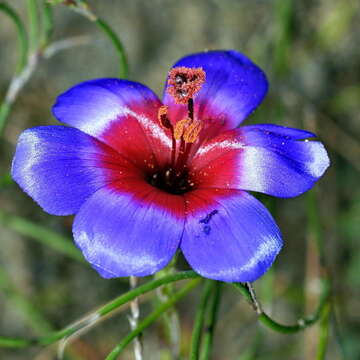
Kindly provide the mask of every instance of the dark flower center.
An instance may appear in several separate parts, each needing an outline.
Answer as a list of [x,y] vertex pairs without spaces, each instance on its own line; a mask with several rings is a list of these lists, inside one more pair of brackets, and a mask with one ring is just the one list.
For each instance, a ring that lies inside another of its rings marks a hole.
[[157,188],[169,193],[179,195],[183,194],[195,188],[195,182],[194,182],[186,169],[181,172],[177,172],[169,166],[159,171],[152,173],[147,176],[147,180],[149,184]]

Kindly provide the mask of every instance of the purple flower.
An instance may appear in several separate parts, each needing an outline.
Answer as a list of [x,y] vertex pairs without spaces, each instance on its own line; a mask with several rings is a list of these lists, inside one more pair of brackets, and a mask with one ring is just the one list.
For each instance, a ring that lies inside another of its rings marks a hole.
[[98,79],[79,84],[59,96],[52,112],[60,122],[70,126],[45,126],[28,129],[21,134],[12,166],[12,175],[21,188],[35,200],[48,214],[63,215],[76,214],[73,226],[74,240],[88,261],[105,278],[134,275],[143,276],[152,274],[165,266],[179,247],[192,268],[204,277],[231,282],[255,281],[270,267],[282,246],[280,231],[267,209],[246,191],[255,191],[279,197],[294,197],[310,189],[330,165],[326,151],[321,143],[312,139],[315,135],[307,131],[267,124],[236,127],[259,105],[266,94],[268,85],[265,75],[250,59],[235,51],[211,51],[184,57],[175,64],[168,77],[162,103],[151,90],[139,83],[117,79]]

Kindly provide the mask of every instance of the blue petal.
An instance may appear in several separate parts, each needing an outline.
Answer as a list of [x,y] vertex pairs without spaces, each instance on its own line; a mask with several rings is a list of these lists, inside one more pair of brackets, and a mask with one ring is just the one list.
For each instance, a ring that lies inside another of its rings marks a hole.
[[198,186],[209,188],[228,188],[260,192],[270,195],[281,197],[292,197],[297,196],[310,189],[324,173],[329,165],[329,159],[326,150],[320,141],[307,140],[316,136],[308,131],[267,124],[247,126],[223,133],[203,144],[198,150],[191,163],[192,171],[196,172]]
[[256,191],[279,197],[290,197],[297,196],[310,189],[319,179],[324,173],[329,166],[330,162],[326,150],[321,142],[309,140],[305,139],[316,135],[300,130],[273,125],[255,125],[253,126],[246,126],[239,129],[240,141],[245,144],[239,156],[240,171],[239,182],[239,188],[246,190]]
[[301,140],[306,139],[313,138],[317,137],[316,134],[305,130],[287,127],[274,124],[256,124],[254,125],[247,125],[245,129],[249,132],[254,130],[254,133],[262,133],[265,135],[276,134],[276,136],[280,138],[284,138],[287,140]]
[[264,274],[271,265],[282,246],[281,236],[278,228],[267,209],[257,200],[246,192],[231,190],[208,189],[210,190],[198,190],[186,195],[188,216],[182,241],[181,248],[187,260],[194,270],[204,277],[227,282],[241,282],[254,281]]
[[142,84],[126,80],[116,79],[97,79],[78,84],[59,96],[56,103],[53,107],[53,114],[60,121],[76,128],[102,141],[129,159],[136,161],[145,160],[149,162],[162,164],[167,161],[171,150],[171,140],[161,127],[157,118],[158,112],[161,102],[151,90]]
[[[95,193],[81,208],[75,219],[73,227],[74,239],[86,258],[101,275],[106,278],[128,276],[143,276],[150,275],[162,268],[168,263],[176,251],[178,247],[184,225],[184,203],[181,197],[163,193],[151,187],[144,180],[129,187],[130,192],[124,192],[118,189],[104,187]],[[174,211],[165,208],[170,204]],[[179,212],[183,217],[177,217],[175,212]]]
[[[230,51],[211,51],[190,55],[179,60],[173,67],[200,67],[206,72],[206,81],[195,98],[195,117],[200,120],[206,121],[210,120],[224,122],[224,127],[228,129],[234,128],[240,124],[249,114],[253,112],[262,101],[267,92],[268,84],[266,77],[262,70],[244,55],[236,51],[232,50]],[[179,105],[175,105],[171,96],[167,93],[165,87],[164,99],[164,103],[169,105],[171,111],[179,120],[186,115],[186,107]]]
[[62,122],[77,128],[93,136],[98,137],[110,127],[112,123],[121,121],[125,117],[129,116],[139,117],[145,112],[152,112],[156,119],[158,107],[161,105],[159,99],[152,91],[142,84],[126,80],[111,78],[104,78],[83,82],[71,88],[59,96],[52,110],[55,117]]
[[[20,136],[13,161],[12,168],[12,176],[22,189],[38,203],[46,212],[57,215],[68,215],[76,213],[84,201],[100,187],[107,183],[112,171],[108,167],[114,162],[119,165],[111,165],[116,170],[120,165],[122,160],[108,148],[91,137],[76,129],[60,126],[44,126],[26,130]],[[109,165],[102,165],[104,161]]]

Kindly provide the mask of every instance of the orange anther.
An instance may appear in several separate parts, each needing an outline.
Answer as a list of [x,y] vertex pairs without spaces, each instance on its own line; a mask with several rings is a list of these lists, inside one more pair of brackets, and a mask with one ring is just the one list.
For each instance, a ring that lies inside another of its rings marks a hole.
[[168,111],[168,107],[165,105],[163,105],[159,108],[158,113],[158,119],[161,126],[165,129],[171,129],[172,126],[170,121],[167,115]]
[[202,128],[202,123],[199,121],[197,121],[192,123],[185,129],[183,137],[186,143],[194,143],[197,139],[200,133]]
[[176,140],[180,140],[186,130],[187,129],[185,129],[188,124],[191,123],[191,119],[187,118],[181,120],[176,123],[174,131],[174,137]]

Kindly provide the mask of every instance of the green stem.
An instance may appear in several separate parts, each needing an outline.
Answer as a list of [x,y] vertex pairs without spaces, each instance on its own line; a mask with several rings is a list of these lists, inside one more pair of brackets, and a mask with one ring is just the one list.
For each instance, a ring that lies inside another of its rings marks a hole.
[[163,285],[177,281],[186,279],[197,278],[201,277],[193,271],[184,271],[169,275],[159,279],[153,280],[136,288],[136,289],[132,290],[125,294],[117,298],[111,302],[101,308],[98,312],[102,317],[118,307],[145,293],[155,289]]
[[75,3],[70,4],[69,8],[76,12],[85,17],[89,20],[95,23],[102,32],[109,38],[113,45],[119,57],[119,78],[127,78],[128,74],[128,63],[125,49],[120,39],[110,25],[104,20],[97,17],[93,12],[87,2],[82,0],[75,0]]
[[330,309],[331,307],[329,303],[327,303],[322,314],[320,321],[320,337],[317,352],[316,360],[323,360],[325,359],[328,342],[329,335],[330,315]]
[[[164,333],[166,340],[170,345],[171,350],[172,358],[177,359],[180,357],[181,333],[179,315],[177,311],[176,306],[174,306],[167,312],[162,316],[161,321],[163,323]],[[175,284],[171,283],[162,287],[157,290],[156,307],[161,303],[168,301],[170,297],[174,295],[175,291]],[[175,268],[179,252],[177,252],[169,264],[155,275],[156,278],[164,276],[164,275],[173,274],[176,272],[176,268]]]
[[[261,310],[257,309],[259,314],[258,319],[262,324],[271,329],[277,332],[284,333],[296,333],[303,330],[317,322],[320,318],[323,312],[326,308],[328,304],[330,296],[330,286],[327,280],[323,280],[322,289],[322,293],[320,299],[319,304],[317,308],[313,314],[304,318],[298,320],[296,324],[292,325],[284,325],[274,320]],[[243,293],[243,289],[238,286],[240,284],[233,284],[234,288],[235,287]]]
[[191,345],[190,356],[190,360],[198,360],[199,358],[202,331],[204,326],[205,314],[208,302],[209,302],[210,296],[216,282],[209,280],[207,280],[204,285],[200,300],[198,305],[193,328]]
[[211,298],[209,306],[209,312],[208,317],[205,323],[205,331],[203,343],[203,350],[201,354],[201,360],[209,360],[210,358],[213,341],[218,312],[221,296],[221,292],[222,282],[216,282],[214,292]]
[[[18,47],[19,57],[16,68],[16,73],[20,73],[25,66],[27,61],[28,51],[29,44],[28,46],[28,40],[26,30],[24,25],[22,21],[15,11],[11,7],[5,3],[1,2],[0,5],[0,11],[8,15],[15,25],[17,29],[18,43]],[[1,112],[0,118],[4,118],[4,112],[8,110],[2,107]]]
[[32,345],[36,345],[36,342],[33,343],[31,340],[26,339],[16,338],[4,337],[0,336],[0,347],[7,348],[24,348],[28,347]]
[[42,337],[30,340],[0,336],[0,347],[11,347],[22,348],[34,345],[49,345],[65,337],[72,335],[85,326],[90,324],[98,319],[107,315],[122,305],[141,295],[157,288],[160,286],[176,281],[194,278],[200,278],[200,276],[193,271],[184,271],[164,277],[160,279],[153,280],[134,289],[118,297],[100,308],[85,319],[71,326]]
[[128,63],[125,50],[123,45],[119,38],[110,26],[103,20],[99,18],[98,17],[95,21],[95,22],[100,29],[108,36],[112,43],[119,57],[119,77],[122,78],[127,78],[128,76]]
[[136,329],[131,332],[116,346],[106,358],[105,360],[115,360],[118,356],[131,341],[145,330],[149,326],[155,321],[166,311],[170,308],[178,301],[190,292],[193,288],[197,286],[201,280],[200,278],[193,280],[186,285],[174,295],[167,301],[158,306],[155,310],[142,321],[139,324]]
[[6,121],[8,116],[10,112],[11,107],[9,103],[3,102],[0,106],[0,137],[6,124]]
[[27,0],[27,7],[29,23],[29,32],[30,48],[33,52],[37,51],[38,47],[39,31],[38,11],[37,13],[38,7],[37,0]]
[[42,3],[42,8],[41,6],[42,14],[42,35],[41,48],[44,49],[49,43],[53,33],[54,27],[54,21],[52,7],[47,3]]
[[[196,279],[201,277],[193,271],[185,271],[165,276],[162,278],[150,281],[143,285],[122,295],[105,305],[85,319],[71,326],[48,335],[36,339],[30,340],[0,336],[0,347],[12,347],[21,348],[36,345],[48,345],[73,334],[87,325],[89,325],[108,314],[122,305],[143,294],[169,283],[181,280],[193,278]],[[329,299],[330,289],[328,282],[324,280],[322,294],[318,308],[313,315],[299,320],[297,324],[293,325],[283,325],[270,318],[267,314],[261,311],[258,318],[261,323],[273,330],[282,333],[295,333],[302,330],[318,321],[326,306]],[[245,299],[251,303],[252,298],[247,286],[237,283],[231,285],[241,292]]]

